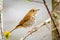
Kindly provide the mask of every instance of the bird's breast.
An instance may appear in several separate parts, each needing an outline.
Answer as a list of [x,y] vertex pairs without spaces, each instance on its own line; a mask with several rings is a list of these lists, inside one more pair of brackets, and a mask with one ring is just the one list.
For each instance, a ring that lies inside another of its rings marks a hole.
[[32,26],[35,22],[35,18],[33,17],[30,18],[30,19],[23,24],[23,26],[27,27],[28,26]]

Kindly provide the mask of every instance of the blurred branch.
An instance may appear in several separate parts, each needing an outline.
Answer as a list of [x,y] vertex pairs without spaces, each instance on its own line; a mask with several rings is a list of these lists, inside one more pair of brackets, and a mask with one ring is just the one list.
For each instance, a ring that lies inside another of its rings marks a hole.
[[30,35],[34,33],[39,30],[42,26],[46,25],[46,24],[51,22],[51,19],[50,18],[44,21],[44,22],[40,24],[36,27],[32,28],[33,29],[29,31],[25,36],[20,39],[20,40],[24,40]]
[[47,5],[45,0],[43,0],[43,2],[49,14],[54,26],[56,29],[58,36],[59,34],[59,33],[56,25],[53,18],[52,17],[52,16]]
[[51,14],[59,4],[60,2],[55,2],[55,6],[53,8]]

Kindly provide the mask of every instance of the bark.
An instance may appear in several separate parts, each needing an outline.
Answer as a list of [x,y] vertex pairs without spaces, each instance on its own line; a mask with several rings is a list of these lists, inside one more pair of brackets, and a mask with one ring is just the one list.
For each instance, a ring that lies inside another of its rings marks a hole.
[[[59,38],[60,32],[60,22],[59,24],[60,20],[60,16],[59,18],[60,14],[60,2],[59,4],[58,0],[52,0],[52,9],[54,9],[54,11],[52,10],[53,11],[52,14],[54,21],[57,27],[56,27],[58,30],[59,34],[58,35],[56,30],[52,31],[52,40],[60,40],[60,36]],[[52,29],[56,28],[52,25],[53,26]]]

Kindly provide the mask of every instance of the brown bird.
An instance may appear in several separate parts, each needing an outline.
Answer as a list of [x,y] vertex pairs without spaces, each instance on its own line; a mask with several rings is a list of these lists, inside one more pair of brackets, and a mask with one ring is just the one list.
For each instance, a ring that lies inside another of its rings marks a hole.
[[14,29],[9,32],[11,32],[16,29],[19,28],[24,27],[25,28],[33,25],[35,21],[35,16],[37,12],[39,9],[31,9],[25,16],[19,23]]

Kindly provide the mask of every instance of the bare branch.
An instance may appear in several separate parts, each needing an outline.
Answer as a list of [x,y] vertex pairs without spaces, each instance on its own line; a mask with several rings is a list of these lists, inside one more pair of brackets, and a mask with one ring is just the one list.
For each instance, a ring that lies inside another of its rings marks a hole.
[[54,5],[54,9],[53,7],[51,14],[59,4],[60,2],[56,2],[55,7]]
[[36,27],[32,28],[32,30],[28,32],[25,36],[20,39],[20,40],[24,40],[29,36],[37,31],[42,27],[45,25],[47,24],[45,23],[50,23],[51,21],[50,17],[49,19],[45,20],[44,22],[40,24]]
[[43,2],[48,12],[51,19],[53,23],[55,28],[56,28],[57,34],[59,35],[58,29],[55,27],[57,27],[54,21],[54,19],[53,19],[48,7],[45,0],[43,0]]

